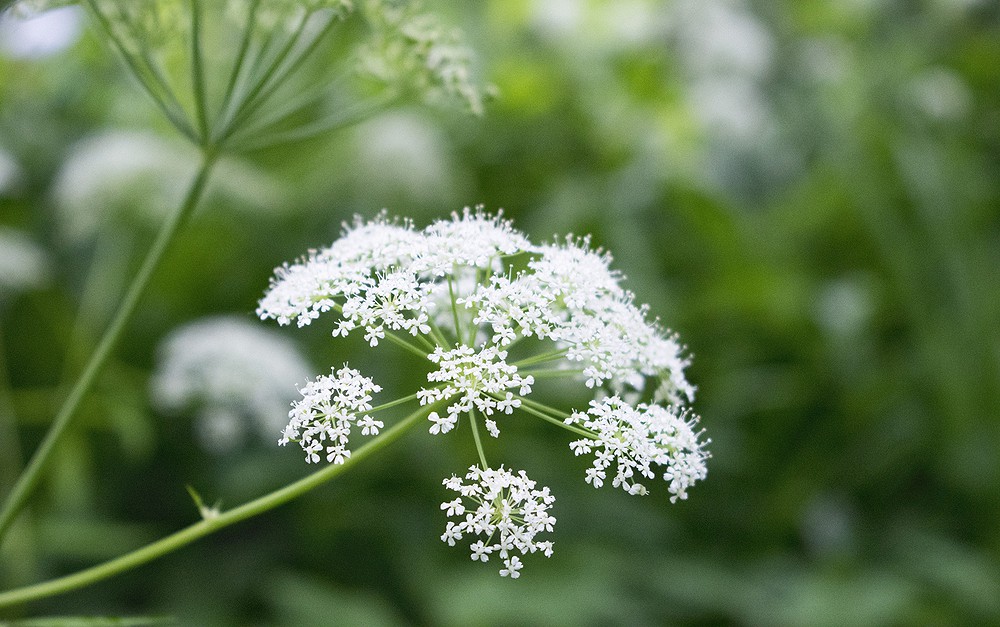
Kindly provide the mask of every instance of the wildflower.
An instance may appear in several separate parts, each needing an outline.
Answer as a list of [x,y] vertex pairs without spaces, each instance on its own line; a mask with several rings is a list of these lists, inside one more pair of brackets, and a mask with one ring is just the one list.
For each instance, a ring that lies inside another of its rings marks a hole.
[[[524,474],[491,469],[479,434],[480,420],[491,437],[500,437],[500,421],[534,416],[574,433],[571,452],[596,456],[584,479],[599,488],[614,465],[611,484],[635,495],[649,492],[642,481],[661,474],[673,501],[686,498],[688,488],[706,475],[707,452],[694,429],[697,419],[686,407],[696,391],[683,375],[688,362],[675,335],[663,330],[621,285],[622,276],[611,268],[611,255],[591,248],[589,239],[570,237],[540,246],[532,243],[500,215],[468,209],[418,230],[410,220],[389,220],[384,213],[369,222],[357,218],[330,247],[312,252],[300,262],[279,267],[256,312],[263,318],[305,327],[328,315],[334,337],[360,333],[374,347],[388,342],[427,360],[427,384],[410,397],[385,404],[413,401],[426,408],[429,432],[437,437],[457,430],[466,416],[481,463],[468,471],[469,485],[452,476],[444,485],[464,498],[443,504],[449,516],[465,516],[464,522],[450,521],[441,539],[451,544],[474,532],[488,539],[471,544],[472,560],[486,561],[495,553],[505,562],[501,575],[516,578],[523,567],[519,556],[552,545],[533,541],[535,533],[555,522],[543,512],[551,501],[547,488],[537,491]],[[295,406],[289,428],[297,439],[303,423],[321,416],[325,426],[317,432],[344,446],[355,414],[374,412],[366,396],[378,386],[365,378],[363,405],[350,408],[314,410],[315,402]],[[573,381],[594,391],[595,399],[585,413],[539,403],[532,395],[554,378]],[[309,461],[318,461],[322,446],[300,436]],[[335,448],[330,454],[335,462],[347,451]]]
[[402,90],[416,93],[431,102],[454,100],[461,102],[474,114],[479,115],[483,112],[484,93],[473,81],[470,66],[471,52],[464,44],[459,31],[445,27],[434,14],[420,12],[420,3],[389,0],[366,0],[364,13],[372,27],[372,37],[359,54],[359,67],[362,74]]
[[441,505],[449,517],[459,518],[459,522],[449,521],[441,540],[452,546],[466,535],[477,535],[487,539],[477,541],[470,546],[472,560],[486,562],[495,553],[502,562],[501,576],[519,577],[522,564],[515,551],[523,555],[539,551],[547,557],[552,555],[554,544],[550,541],[536,541],[535,537],[542,532],[551,532],[556,521],[548,512],[555,499],[547,487],[536,489],[536,482],[528,478],[523,470],[515,473],[502,467],[494,469],[471,466],[464,479],[455,476],[442,481],[446,488],[460,494],[459,498]]
[[699,434],[693,428],[697,419],[657,405],[641,404],[633,408],[616,396],[593,402],[586,413],[575,412],[564,422],[571,425],[579,424],[596,435],[596,439],[588,437],[572,442],[569,446],[577,456],[596,451],[593,467],[587,472],[587,482],[601,488],[612,462],[616,462],[616,472],[612,484],[632,494],[646,494],[646,487],[637,481],[638,477],[655,478],[654,464],[664,466],[663,479],[669,482],[672,502],[687,498],[686,489],[706,476],[705,460],[707,456],[698,440]]
[[[471,347],[463,346],[447,351],[439,346],[428,356],[429,360],[439,365],[439,369],[427,375],[430,382],[445,382],[444,388],[421,389],[421,403],[426,404],[441,399],[456,399],[448,407],[449,420],[453,425],[460,415],[475,409],[489,417],[496,412],[511,414],[520,404],[520,400],[514,400],[508,389],[518,389],[522,396],[530,393],[533,376],[523,377],[517,374],[517,368],[505,362],[507,353],[491,345],[477,354]],[[497,437],[499,432],[490,427],[491,434]],[[505,392],[506,396],[499,400],[496,396]],[[494,421],[488,420],[488,425]]]
[[319,462],[321,453],[325,450],[327,462],[342,464],[352,454],[347,445],[352,427],[360,427],[364,435],[377,435],[384,423],[362,413],[372,410],[371,401],[374,393],[381,391],[381,387],[373,383],[372,379],[345,365],[339,370],[331,371],[331,375],[318,377],[301,390],[302,398],[294,403],[289,414],[290,419],[278,443],[282,445],[292,441],[298,442],[306,454],[306,460],[310,463]]
[[197,433],[205,449],[219,453],[226,452],[238,446],[251,433],[257,432],[269,441],[284,422],[282,417],[294,396],[294,385],[306,380],[311,369],[295,347],[288,339],[236,317],[220,316],[198,320],[179,328],[169,335],[160,347],[157,368],[150,385],[153,402],[163,410],[174,413],[187,409],[195,410]]

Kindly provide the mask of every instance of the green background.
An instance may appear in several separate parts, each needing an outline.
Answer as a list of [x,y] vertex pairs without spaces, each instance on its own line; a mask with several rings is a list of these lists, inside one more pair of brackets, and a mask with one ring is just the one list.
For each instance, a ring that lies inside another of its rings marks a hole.
[[[712,440],[708,479],[673,506],[661,486],[644,499],[583,484],[584,461],[570,455],[566,433],[527,420],[492,444],[491,456],[528,472],[557,495],[554,557],[529,556],[521,579],[510,581],[438,540],[444,526],[442,478],[475,462],[471,442],[414,432],[383,454],[306,497],[108,582],[30,606],[29,615],[170,615],[183,624],[552,624],[931,625],[1000,623],[1000,75],[1000,4],[986,0],[854,0],[846,2],[493,1],[446,8],[476,53],[477,75],[499,93],[481,118],[415,103],[322,138],[241,156],[263,191],[255,198],[213,194],[171,250],[22,523],[0,555],[4,589],[76,570],[187,525],[198,516],[184,485],[227,508],[288,482],[309,471],[298,452],[259,440],[223,456],[199,448],[188,416],[161,416],[146,397],[158,343],[170,330],[203,316],[229,312],[249,321],[274,267],[333,241],[354,213],[372,217],[382,207],[423,224],[470,204],[500,209],[536,242],[564,233],[587,234],[613,254],[630,290],[681,337],[694,359],[687,376],[699,388],[694,406]],[[18,437],[0,439],[4,482],[40,439],[60,400],[60,384],[78,371],[158,226],[142,206],[156,187],[184,188],[186,180],[148,181],[114,196],[93,237],[69,241],[52,187],[78,141],[113,129],[173,135],[92,28],[72,48],[42,60],[0,59],[0,146],[21,165],[20,183],[0,193],[0,224],[29,234],[49,255],[49,276],[44,285],[0,299],[5,411],[16,417]],[[329,320],[304,330],[282,329],[320,373],[346,360],[392,389],[416,389],[426,371],[391,345],[370,350],[358,339],[332,340]],[[88,284],[95,290],[76,342],[70,335]]]

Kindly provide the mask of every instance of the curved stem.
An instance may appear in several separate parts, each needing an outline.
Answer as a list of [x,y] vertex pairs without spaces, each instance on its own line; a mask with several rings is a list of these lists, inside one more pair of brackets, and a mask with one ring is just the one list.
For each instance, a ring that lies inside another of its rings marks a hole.
[[130,286],[113,319],[81,375],[67,397],[43,440],[6,499],[0,514],[0,541],[36,486],[53,450],[69,425],[84,395],[90,390],[106,360],[119,341],[125,328],[161,259],[183,224],[193,211],[202,197],[216,157],[214,153],[206,152],[203,156],[198,172],[183,202],[164,224],[140,269]]
[[398,423],[358,449],[343,464],[327,466],[297,481],[226,512],[211,516],[150,544],[119,557],[76,573],[37,584],[0,593],[0,608],[52,596],[81,588],[156,559],[207,535],[246,519],[259,515],[300,496],[345,472],[363,460],[396,440],[428,413],[433,406],[428,406],[411,413]]

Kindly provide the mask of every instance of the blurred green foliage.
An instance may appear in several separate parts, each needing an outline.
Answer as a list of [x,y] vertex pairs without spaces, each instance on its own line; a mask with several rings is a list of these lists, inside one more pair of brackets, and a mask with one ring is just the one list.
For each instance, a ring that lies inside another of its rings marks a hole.
[[[158,343],[173,328],[208,314],[235,313],[249,320],[274,266],[334,240],[342,221],[386,207],[421,224],[470,203],[499,208],[534,239],[584,232],[613,253],[631,288],[686,343],[694,357],[688,378],[700,387],[695,406],[713,442],[708,479],[684,502],[671,506],[660,490],[643,499],[588,487],[564,434],[523,420],[492,445],[512,467],[527,467],[557,495],[554,557],[532,560],[521,579],[508,582],[442,543],[441,480],[474,459],[470,443],[417,432],[376,461],[286,507],[100,585],[33,605],[30,615],[175,615],[181,624],[677,624],[831,625],[1000,623],[1000,70],[1000,4],[986,0],[853,0],[849,2],[698,2],[694,0],[492,0],[484,3],[430,4],[464,29],[478,55],[480,76],[499,90],[483,118],[411,105],[324,138],[240,155],[169,256],[32,506],[0,553],[0,586],[7,588],[75,570],[190,523],[198,515],[183,486],[230,507],[305,474],[300,454],[261,442],[221,456],[199,449],[189,418],[159,415],[146,394]],[[0,288],[0,485],[7,486],[39,438],[157,228],[158,189],[184,188],[179,176],[69,210],[58,189],[67,164],[88,138],[125,131],[176,139],[92,28],[67,49],[42,58],[21,58],[0,44],[0,107],[0,225],[33,239],[44,255],[42,278],[27,288]],[[347,359],[393,392],[422,381],[426,369],[390,346],[377,353],[318,326],[285,330],[320,372]],[[67,238],[73,218],[96,224],[87,237]],[[91,175],[113,186],[105,165]],[[251,194],[226,193],[251,183]]]

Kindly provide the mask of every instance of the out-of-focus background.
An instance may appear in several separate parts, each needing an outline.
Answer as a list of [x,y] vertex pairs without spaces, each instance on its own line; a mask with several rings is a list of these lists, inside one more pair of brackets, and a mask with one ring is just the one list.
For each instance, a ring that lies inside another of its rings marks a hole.
[[[0,588],[22,585],[107,559],[196,520],[186,484],[225,509],[306,474],[301,453],[274,445],[295,385],[347,360],[390,390],[412,390],[427,373],[399,350],[329,337],[330,321],[299,330],[256,321],[253,312],[274,267],[333,241],[354,213],[370,217],[383,207],[423,224],[470,204],[500,209],[536,241],[572,232],[612,251],[629,289],[682,338],[694,360],[687,374],[699,388],[694,407],[712,440],[708,479],[673,506],[662,488],[643,498],[588,486],[563,432],[525,421],[494,445],[505,464],[525,469],[557,495],[554,557],[529,556],[522,577],[514,582],[441,542],[443,478],[475,462],[467,442],[415,432],[389,451],[298,501],[97,586],[32,605],[30,615],[170,615],[189,625],[342,624],[718,624],[775,625],[1000,624],[1000,4],[987,0],[856,0],[797,2],[674,0],[493,0],[439,7],[475,50],[477,77],[498,91],[482,117],[413,103],[322,138],[239,155],[221,166],[209,198],[167,258],[29,510],[0,553]],[[0,483],[6,491],[104,327],[164,214],[178,200],[194,167],[193,153],[162,120],[80,9],[70,7],[33,20],[0,17]],[[245,345],[255,367],[164,366],[170,355],[226,348]],[[213,401],[213,392],[241,386],[243,405]]]

